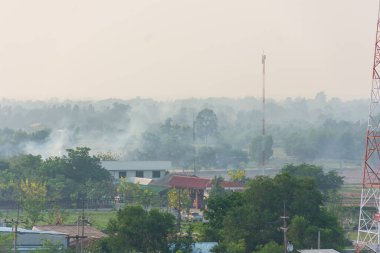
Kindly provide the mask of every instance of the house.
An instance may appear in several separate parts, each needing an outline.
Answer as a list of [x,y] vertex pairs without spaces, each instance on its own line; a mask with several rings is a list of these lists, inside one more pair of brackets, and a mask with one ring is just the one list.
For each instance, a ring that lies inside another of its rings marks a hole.
[[[171,188],[181,189],[185,189],[189,190],[191,199],[192,199],[194,208],[199,209],[204,208],[204,199],[208,197],[208,193],[212,186],[212,179],[206,178],[199,178],[201,177],[182,175],[175,174],[171,175],[168,175],[167,178],[164,178],[151,183],[150,185],[154,184],[157,185],[163,185],[167,186]],[[236,182],[222,181],[221,184],[222,187],[228,190],[237,191],[243,190],[244,186],[241,182]]]
[[[37,231],[18,228],[17,233],[17,244],[16,248],[18,253],[25,253],[34,251],[39,249],[43,249],[46,241],[56,244],[62,245],[63,249],[68,247],[68,240],[66,234],[54,231]],[[14,230],[10,227],[0,227],[0,234],[4,235],[5,234],[13,234]],[[9,247],[13,248],[13,245],[9,245]]]
[[[85,247],[89,242],[96,240],[98,240],[106,236],[107,235],[93,227],[87,225],[83,226],[83,231],[82,230],[82,226],[74,225],[42,225],[40,226],[35,226],[31,229],[34,231],[55,231],[62,234],[65,234],[68,239],[68,246],[71,247],[75,247],[81,243],[83,242]],[[83,239],[77,234],[82,235],[83,232],[84,238]]]
[[172,167],[171,161],[102,161],[102,166],[108,171],[109,171],[117,182],[120,178],[129,178],[134,177],[139,178],[158,179],[164,177],[167,173]]

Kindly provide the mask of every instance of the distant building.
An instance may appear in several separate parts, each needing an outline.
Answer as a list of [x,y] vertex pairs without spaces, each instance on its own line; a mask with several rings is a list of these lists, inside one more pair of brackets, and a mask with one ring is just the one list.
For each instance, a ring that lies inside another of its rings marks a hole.
[[[152,181],[150,185],[160,185],[178,189],[188,189],[190,193],[190,196],[192,200],[194,208],[199,209],[204,208],[204,199],[208,197],[208,193],[211,189],[212,185],[212,179],[206,178],[202,178],[194,176],[180,175],[176,174],[172,174],[167,176],[168,177],[156,181]],[[241,191],[244,189],[244,185],[242,183],[238,182],[222,181],[220,186],[227,190],[237,191]]]
[[167,173],[172,167],[171,161],[103,161],[102,165],[105,169],[111,173],[115,180],[119,180],[121,178],[139,178],[158,179],[164,177]]
[[[36,231],[18,228],[17,233],[17,244],[16,248],[18,253],[26,253],[44,248],[45,241],[48,241],[54,244],[60,244],[64,248],[68,248],[68,240],[66,234],[54,231]],[[5,234],[10,234],[14,233],[11,227],[0,227],[0,233],[4,235]],[[9,246],[13,249],[13,244]]]
[[[219,244],[216,242],[196,242],[191,245],[191,253],[212,253],[212,249]],[[169,245],[169,250],[170,252],[174,252],[175,245],[174,244],[170,244],[172,245]]]
[[213,248],[219,244],[216,242],[197,242],[192,245],[192,253],[211,253]]
[[[82,236],[82,226],[72,225],[43,225],[39,226],[34,226],[32,230],[35,231],[56,231],[60,233],[65,235],[68,239],[68,246],[71,247],[76,247],[76,245],[80,245],[81,242],[82,244],[82,239],[78,238],[76,238],[78,234]],[[89,226],[85,225],[87,226],[84,226],[83,234],[86,238],[83,238],[83,243],[86,247],[88,243],[95,240],[99,240],[107,235],[93,227]]]

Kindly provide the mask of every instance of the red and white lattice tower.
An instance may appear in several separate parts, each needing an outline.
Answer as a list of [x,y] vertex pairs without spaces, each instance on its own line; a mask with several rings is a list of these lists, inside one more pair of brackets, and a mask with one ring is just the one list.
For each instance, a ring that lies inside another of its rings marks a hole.
[[358,231],[356,248],[356,252],[359,252],[365,248],[372,250],[375,252],[380,253],[380,74],[380,17],[380,10],[379,10],[377,26],[375,49],[373,67],[372,84],[368,123],[366,139],[366,145],[362,183],[362,190],[360,208]]

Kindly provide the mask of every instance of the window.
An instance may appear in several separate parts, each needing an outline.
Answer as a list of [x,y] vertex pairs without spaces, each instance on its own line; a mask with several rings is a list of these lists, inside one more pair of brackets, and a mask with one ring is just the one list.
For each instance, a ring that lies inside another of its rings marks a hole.
[[144,176],[144,171],[136,171],[136,177],[143,178]]
[[160,178],[160,174],[161,176],[160,171],[153,171],[152,176],[154,178]]
[[126,178],[126,171],[120,171],[119,174],[119,179],[122,178]]

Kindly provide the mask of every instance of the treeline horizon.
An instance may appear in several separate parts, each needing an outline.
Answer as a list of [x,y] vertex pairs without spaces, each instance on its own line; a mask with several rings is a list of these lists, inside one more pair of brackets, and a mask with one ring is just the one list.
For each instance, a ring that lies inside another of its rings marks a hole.
[[194,159],[198,169],[243,167],[260,165],[261,149],[265,149],[266,162],[278,160],[301,162],[311,162],[317,159],[330,159],[340,161],[353,161],[362,159],[365,145],[369,101],[364,99],[343,101],[338,98],[328,98],[322,91],[313,98],[289,98],[279,101],[268,99],[266,103],[266,134],[270,139],[262,139],[262,99],[251,97],[236,99],[227,98],[185,99],[170,101],[159,101],[137,98],[128,100],[112,99],[93,101],[77,101],[69,100],[60,102],[56,100],[38,101],[21,101],[4,99],[0,101],[0,157],[10,157],[21,153],[40,155],[44,157],[59,156],[67,149],[82,146],[90,147],[93,153],[109,153],[114,158],[126,160],[171,160],[174,166],[188,168],[194,166]]

